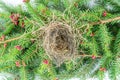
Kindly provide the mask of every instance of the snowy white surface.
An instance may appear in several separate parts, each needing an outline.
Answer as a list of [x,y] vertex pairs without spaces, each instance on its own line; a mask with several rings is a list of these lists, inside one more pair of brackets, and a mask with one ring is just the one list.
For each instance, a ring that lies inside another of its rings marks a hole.
[[3,1],[7,3],[7,4],[11,4],[15,6],[20,4],[24,4],[23,3],[22,1],[24,0],[1,0]]

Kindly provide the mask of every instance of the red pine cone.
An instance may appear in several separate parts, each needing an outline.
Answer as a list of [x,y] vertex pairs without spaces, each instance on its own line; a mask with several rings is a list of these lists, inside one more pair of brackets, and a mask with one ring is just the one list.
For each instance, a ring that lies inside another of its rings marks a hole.
[[8,47],[7,46],[7,43],[4,43],[4,48]]
[[106,68],[101,67],[99,70],[102,71],[106,71]]
[[49,61],[48,60],[44,60],[43,63],[45,64],[49,64]]
[[27,3],[31,1],[29,0],[23,0],[23,2],[27,2]]
[[92,55],[92,59],[96,59],[96,56],[94,55]]
[[16,61],[16,63],[15,61],[16,67],[20,67],[20,61]]
[[19,23],[20,14],[19,16],[19,14],[12,13],[10,16],[11,21],[16,25],[20,24]]
[[106,17],[107,16],[107,12],[105,10],[102,14],[103,17]]
[[22,48],[20,45],[15,46],[16,49],[20,51]]

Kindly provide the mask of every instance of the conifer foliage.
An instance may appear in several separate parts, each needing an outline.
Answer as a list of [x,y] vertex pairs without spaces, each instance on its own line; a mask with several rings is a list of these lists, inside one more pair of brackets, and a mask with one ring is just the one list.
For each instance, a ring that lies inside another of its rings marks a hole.
[[0,13],[0,72],[8,72],[16,75],[16,80],[34,80],[36,73],[41,77],[41,80],[67,80],[73,77],[77,77],[83,80],[87,80],[88,77],[96,77],[100,80],[104,80],[104,75],[107,71],[111,80],[119,80],[120,68],[120,60],[119,62],[120,54],[120,4],[119,0],[61,0],[36,0],[32,1],[28,0],[23,0],[24,4],[23,6],[19,6],[13,7],[15,6],[7,5],[1,1],[0,3],[0,7],[2,10]]

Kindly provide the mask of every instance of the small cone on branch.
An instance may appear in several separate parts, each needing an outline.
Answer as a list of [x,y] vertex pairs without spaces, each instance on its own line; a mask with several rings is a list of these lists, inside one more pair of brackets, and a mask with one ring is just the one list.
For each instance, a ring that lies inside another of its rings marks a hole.
[[60,22],[59,22],[55,21],[57,22],[52,22],[48,25],[49,26],[45,28],[45,32],[43,45],[45,50],[47,54],[53,61],[57,66],[58,67],[65,61],[71,59],[73,56],[75,52],[75,41],[72,31],[71,27],[67,24]]
[[14,47],[16,48],[16,49],[20,51],[21,49],[22,51],[22,47],[20,45],[18,45]]
[[43,63],[47,65],[49,64],[49,61],[48,60],[44,60]]
[[93,54],[91,57],[93,60],[96,59],[96,56]]
[[105,11],[103,11],[102,16],[105,17],[107,16],[107,12]]
[[30,0],[23,0],[23,2],[27,2],[26,3],[30,2]]
[[13,23],[15,23],[13,24],[17,26],[19,23],[20,14],[12,13],[11,12],[10,18],[12,22]]
[[7,46],[7,43],[4,43],[4,48],[8,47]]
[[16,61],[16,63],[15,61],[16,67],[20,67],[20,61]]
[[106,68],[101,67],[99,70],[102,71],[106,71]]

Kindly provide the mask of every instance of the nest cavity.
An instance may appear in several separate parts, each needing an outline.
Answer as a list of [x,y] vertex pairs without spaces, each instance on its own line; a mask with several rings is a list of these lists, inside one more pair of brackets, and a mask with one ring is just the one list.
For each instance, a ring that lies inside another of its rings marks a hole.
[[43,45],[45,50],[48,55],[53,61],[57,66],[59,66],[65,61],[69,59],[73,58],[73,56],[75,52],[75,42],[74,35],[73,35],[71,27],[67,24],[59,22],[52,22],[48,25],[49,26],[45,28],[45,33]]

